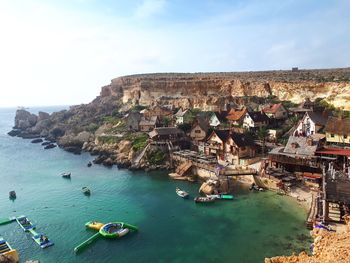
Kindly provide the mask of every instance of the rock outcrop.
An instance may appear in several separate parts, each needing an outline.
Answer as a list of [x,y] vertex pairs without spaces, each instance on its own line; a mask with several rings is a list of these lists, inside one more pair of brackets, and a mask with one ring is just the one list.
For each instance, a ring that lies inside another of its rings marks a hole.
[[348,216],[346,220],[348,225],[347,231],[340,233],[330,232],[323,229],[315,229],[311,232],[314,239],[313,250],[312,256],[310,256],[305,252],[300,253],[299,255],[285,256],[278,256],[271,258],[266,258],[264,263],[336,263],[345,263],[350,262],[350,216]]

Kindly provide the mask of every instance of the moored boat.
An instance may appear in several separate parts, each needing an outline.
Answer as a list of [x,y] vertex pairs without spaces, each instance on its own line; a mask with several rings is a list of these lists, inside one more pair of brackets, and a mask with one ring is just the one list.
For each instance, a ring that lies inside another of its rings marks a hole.
[[233,200],[234,198],[234,196],[233,195],[225,194],[221,194],[220,197],[221,195],[221,199],[226,200]]
[[11,200],[16,199],[16,193],[14,190],[9,192],[9,197]]
[[208,196],[206,197],[198,196],[194,198],[194,201],[197,203],[210,203],[215,201],[215,198],[213,197],[208,197]]
[[17,217],[16,220],[20,226],[24,231],[28,231],[32,229],[35,229],[35,226],[30,222],[26,216],[20,216],[22,217]]
[[7,262],[19,262],[19,255],[17,251],[10,246],[8,242],[1,237],[0,238],[0,255],[5,257],[9,259],[10,261]]
[[91,195],[91,190],[87,187],[83,186],[85,187],[82,187],[82,192],[86,195]]
[[62,173],[61,175],[63,178],[70,179],[71,177],[71,173],[69,172],[64,172],[66,173]]
[[182,190],[181,189],[177,187],[176,190],[177,195],[183,198],[188,198],[189,196],[189,195],[186,191]]
[[233,195],[225,194],[213,194],[211,195],[205,195],[208,197],[216,199],[227,200],[233,200],[234,196]]
[[258,191],[264,191],[264,188],[260,187],[254,183],[252,183],[249,189],[249,190],[253,191],[251,190]]

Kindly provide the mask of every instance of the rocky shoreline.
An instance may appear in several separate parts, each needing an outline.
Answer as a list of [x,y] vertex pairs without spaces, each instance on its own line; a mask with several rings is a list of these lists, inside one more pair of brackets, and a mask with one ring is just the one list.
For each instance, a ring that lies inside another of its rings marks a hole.
[[[45,150],[58,146],[66,151],[76,154],[80,154],[83,152],[88,152],[94,157],[93,164],[100,164],[109,167],[115,165],[119,168],[124,168],[132,170],[142,169],[147,171],[151,170],[166,169],[170,169],[170,165],[166,157],[163,163],[151,164],[146,157],[135,163],[135,158],[140,154],[142,149],[134,149],[133,140],[136,133],[125,133],[118,136],[114,135],[108,135],[108,131],[114,127],[110,124],[103,123],[103,117],[108,116],[109,112],[105,112],[96,122],[96,130],[87,131],[91,123],[85,127],[78,125],[81,122],[72,120],[79,118],[84,108],[75,113],[76,108],[72,107],[69,111],[65,110],[50,114],[44,112],[40,112],[36,115],[21,109],[16,111],[15,124],[13,128],[8,135],[25,139],[30,139],[33,144],[41,144]],[[146,136],[143,132],[142,136]],[[113,140],[109,140],[111,136]]]

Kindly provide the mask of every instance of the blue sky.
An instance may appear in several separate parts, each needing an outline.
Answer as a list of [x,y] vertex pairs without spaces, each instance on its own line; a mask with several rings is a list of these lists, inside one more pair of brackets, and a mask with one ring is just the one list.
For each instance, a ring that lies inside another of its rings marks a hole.
[[109,83],[110,79],[121,75],[150,72],[246,71],[280,69],[289,69],[294,66],[305,68],[349,67],[350,57],[349,47],[350,17],[350,1],[310,1],[300,0],[268,1],[160,0],[114,1],[82,0],[43,1],[35,0],[21,1],[17,0],[0,0],[0,29],[1,34],[0,49],[0,83],[1,87],[0,106],[76,104],[90,102],[99,92],[101,86]]

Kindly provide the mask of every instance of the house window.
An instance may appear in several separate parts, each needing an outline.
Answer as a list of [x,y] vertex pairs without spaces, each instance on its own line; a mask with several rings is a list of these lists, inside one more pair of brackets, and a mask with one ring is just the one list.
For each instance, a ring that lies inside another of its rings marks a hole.
[[197,134],[202,132],[199,130],[195,130],[195,134],[196,132]]
[[344,135],[344,139],[347,139],[348,137],[348,135]]
[[331,134],[331,136],[333,139],[335,135],[333,134]]

